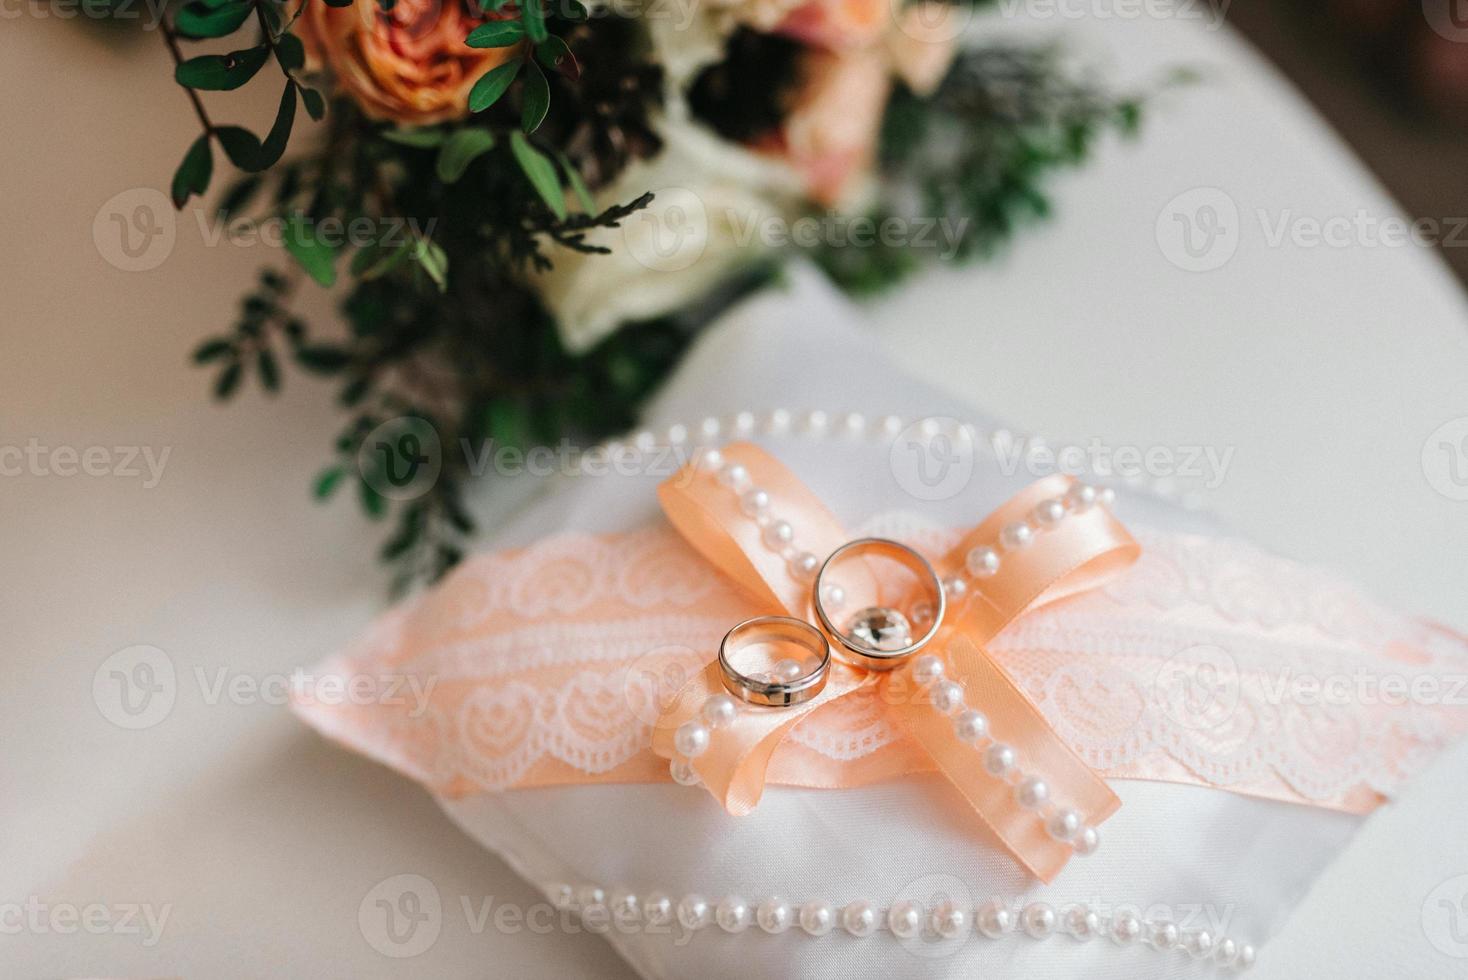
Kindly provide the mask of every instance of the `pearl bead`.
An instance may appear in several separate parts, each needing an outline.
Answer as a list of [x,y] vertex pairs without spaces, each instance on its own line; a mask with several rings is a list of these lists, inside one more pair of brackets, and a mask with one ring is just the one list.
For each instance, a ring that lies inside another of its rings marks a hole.
[[806,431],[814,435],[818,435],[824,433],[828,427],[829,417],[825,411],[819,410],[812,410],[805,415],[803,420]]
[[1081,856],[1088,856],[1096,851],[1099,846],[1099,832],[1093,826],[1084,826],[1071,842],[1076,853]]
[[1083,511],[1094,505],[1097,499],[1097,489],[1085,483],[1077,483],[1068,489],[1063,499],[1067,508],[1073,511]]
[[741,897],[730,895],[720,901],[715,913],[716,920],[721,929],[729,933],[740,933],[750,925],[751,915],[749,907]]
[[1012,930],[1014,926],[1014,916],[1010,909],[997,899],[991,899],[979,908],[976,917],[976,925],[985,936],[992,939],[998,939]]
[[1237,956],[1238,948],[1234,940],[1226,937],[1220,940],[1215,947],[1214,958],[1217,964],[1224,967],[1232,965]]
[[1001,560],[997,551],[990,547],[984,546],[971,549],[967,554],[965,560],[965,566],[970,575],[976,577],[989,577],[995,574],[1000,569]]
[[959,713],[955,719],[955,733],[960,740],[966,743],[972,744],[977,742],[986,736],[988,731],[988,719],[983,713],[973,709],[968,709]]
[[779,550],[790,543],[793,539],[794,535],[793,527],[785,520],[776,520],[767,525],[763,532],[763,540],[766,546],[774,550]]
[[931,698],[933,706],[939,711],[945,714],[951,714],[963,707],[964,701],[964,695],[963,688],[954,681],[942,680],[934,684],[931,689]]
[[740,435],[747,435],[753,432],[756,424],[756,419],[754,413],[747,411],[741,411],[734,416],[733,423],[733,428],[736,433]]
[[1237,968],[1242,970],[1251,968],[1255,964],[1257,953],[1254,946],[1246,943],[1239,947],[1238,956],[1236,963]]
[[1047,831],[1055,839],[1061,841],[1068,841],[1074,838],[1084,825],[1082,815],[1076,810],[1069,808],[1058,810],[1047,822]]
[[942,677],[944,673],[944,664],[938,657],[932,654],[922,654],[915,659],[912,666],[913,676],[916,683],[925,686]]
[[865,416],[858,412],[850,412],[844,417],[842,425],[844,431],[848,436],[857,437],[864,433],[866,429],[866,420]]
[[685,929],[694,930],[701,929],[711,921],[712,911],[707,901],[701,895],[694,894],[686,896],[679,901],[677,909],[677,917],[679,922]]
[[790,562],[790,569],[795,578],[802,581],[810,581],[814,579],[819,570],[821,563],[817,556],[809,552],[799,552]]
[[904,426],[902,418],[895,415],[885,415],[881,421],[881,430],[884,436],[892,437],[900,434]]
[[1001,777],[1008,773],[1016,765],[1016,754],[1012,748],[1002,743],[996,743],[987,749],[984,756],[984,767],[991,775]]
[[1028,809],[1039,809],[1049,800],[1049,788],[1047,783],[1039,777],[1030,776],[1019,782],[1015,788],[1015,799],[1022,806]]
[[665,925],[672,921],[673,914],[673,905],[671,900],[664,892],[653,892],[646,896],[643,902],[643,918],[649,925],[660,926]]
[[575,891],[570,884],[555,884],[548,889],[548,897],[554,907],[564,910],[572,908],[575,898]]
[[741,494],[740,501],[741,510],[746,516],[757,517],[768,510],[771,500],[770,495],[764,490],[756,487],[748,489]]
[[1000,539],[1002,546],[1009,551],[1016,551],[1029,545],[1034,538],[1034,530],[1025,522],[1014,522],[1004,527],[1001,532]]
[[690,760],[681,757],[671,760],[669,768],[671,776],[676,783],[685,786],[695,786],[700,783],[701,778],[692,765]]
[[1133,912],[1123,911],[1113,915],[1111,934],[1114,941],[1120,945],[1128,945],[1135,942],[1142,934],[1142,922]]
[[701,710],[702,717],[710,729],[717,729],[725,726],[733,721],[737,713],[737,706],[733,698],[726,694],[719,694],[711,697],[705,702]]
[[686,425],[679,423],[669,426],[666,437],[669,444],[675,446],[681,445],[687,441],[688,435],[688,430]]
[[1066,510],[1063,501],[1057,498],[1052,498],[1041,502],[1035,509],[1034,516],[1036,523],[1042,527],[1053,527],[1062,521],[1066,514]]
[[1031,937],[1037,939],[1047,938],[1054,932],[1056,924],[1056,914],[1051,906],[1042,902],[1035,902],[1027,906],[1023,911],[1021,917],[1021,923],[1024,930]]
[[737,493],[742,493],[750,487],[751,481],[748,469],[742,464],[734,463],[723,466],[718,472],[719,481]]
[[933,909],[931,920],[933,931],[945,939],[956,939],[965,935],[969,928],[969,913],[955,902],[946,899]]
[[656,438],[652,432],[644,430],[635,434],[632,440],[634,447],[642,452],[651,452],[656,446]]
[[781,899],[772,897],[760,903],[756,912],[756,919],[761,929],[770,934],[778,934],[788,930],[794,921],[794,910],[789,903]]
[[1116,493],[1114,489],[1110,487],[1105,487],[1098,490],[1096,496],[1096,503],[1103,507],[1109,508],[1114,505],[1116,498]]
[[695,758],[702,754],[708,749],[710,741],[710,733],[707,727],[697,721],[687,721],[680,725],[675,732],[674,743],[676,751],[681,755],[691,758]]
[[639,900],[637,895],[625,889],[620,889],[613,892],[610,901],[610,907],[614,917],[622,921],[640,919],[641,910]]
[[858,900],[847,905],[843,910],[841,916],[843,928],[852,936],[861,938],[871,935],[877,924],[877,914],[868,901]]
[[841,608],[846,602],[846,593],[843,587],[838,584],[832,583],[824,586],[822,590],[822,603],[829,610],[835,610]]
[[947,600],[956,601],[965,597],[968,591],[967,581],[957,575],[944,577],[940,583]]
[[1153,923],[1148,941],[1153,948],[1159,951],[1167,951],[1177,947],[1180,939],[1180,932],[1177,924],[1167,921]]
[[923,601],[915,603],[910,611],[910,619],[913,625],[926,628],[932,624],[936,610],[930,602]]
[[1206,930],[1196,930],[1185,935],[1183,941],[1183,947],[1192,957],[1200,959],[1206,957],[1211,953],[1214,944],[1214,940],[1211,933]]
[[1101,926],[1099,915],[1083,905],[1077,905],[1068,909],[1064,916],[1065,931],[1077,940],[1085,941],[1095,937],[1100,932]]
[[788,682],[793,681],[803,676],[805,672],[801,663],[793,659],[786,658],[779,661],[773,666],[772,675],[777,681]]
[[768,416],[767,429],[771,434],[783,434],[789,430],[791,423],[791,413],[787,410],[780,407],[771,411]]
[[888,926],[892,933],[899,939],[910,939],[915,937],[920,933],[922,925],[921,909],[912,901],[901,901],[896,903],[888,911]]
[[813,936],[821,936],[826,934],[833,928],[835,917],[832,907],[826,902],[817,900],[808,902],[800,908],[799,920],[802,930]]
[[576,898],[577,904],[583,908],[601,905],[605,903],[605,891],[597,886],[584,886],[578,890]]
[[703,469],[711,472],[715,472],[719,471],[723,464],[723,455],[718,449],[710,448],[703,451],[698,458],[698,466]]

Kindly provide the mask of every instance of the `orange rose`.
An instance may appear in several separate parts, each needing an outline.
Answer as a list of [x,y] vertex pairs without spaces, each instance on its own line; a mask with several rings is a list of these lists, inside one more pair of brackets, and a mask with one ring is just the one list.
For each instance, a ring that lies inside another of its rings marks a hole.
[[465,117],[470,89],[485,72],[510,59],[517,51],[516,47],[474,49],[464,43],[468,33],[487,19],[470,0],[398,0],[391,12],[383,12],[376,0],[356,0],[352,6],[335,8],[317,0],[311,0],[296,27],[308,50],[331,70],[338,88],[350,95],[369,116],[407,125],[423,125]]

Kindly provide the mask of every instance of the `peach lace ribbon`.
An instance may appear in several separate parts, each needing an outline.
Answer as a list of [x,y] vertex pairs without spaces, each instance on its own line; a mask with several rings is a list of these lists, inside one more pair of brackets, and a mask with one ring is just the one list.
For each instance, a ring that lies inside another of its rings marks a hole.
[[[1023,547],[1005,555],[1001,569],[956,600],[928,651],[941,654],[949,676],[962,684],[973,705],[987,714],[996,737],[1015,747],[1028,773],[1043,777],[1055,795],[1096,827],[1120,806],[1107,784],[1066,745],[1039,711],[982,648],[1004,628],[1030,611],[1105,584],[1136,561],[1141,548],[1106,508],[1096,506],[1073,514]],[[731,815],[748,814],[759,801],[773,754],[800,719],[869,688],[1022,865],[1044,881],[1052,880],[1074,852],[1069,844],[1051,838],[1036,815],[1015,801],[1012,785],[985,772],[974,749],[956,736],[951,720],[933,708],[906,668],[879,674],[835,661],[822,694],[790,709],[743,709],[732,724],[718,730],[709,750],[692,762],[703,783]],[[659,498],[666,517],[691,545],[759,602],[764,612],[811,619],[811,585],[792,576],[785,558],[763,544],[760,524],[742,512],[737,495],[692,463],[660,485]],[[768,491],[780,516],[798,529],[800,548],[824,557],[852,538],[811,491],[773,457],[748,442],[725,447],[724,459],[745,466],[754,484]],[[974,547],[998,545],[1003,527],[1026,519],[1042,501],[1063,497],[1074,480],[1055,475],[1036,482],[999,507],[935,564],[937,574],[964,576],[965,556]],[[694,677],[655,723],[652,742],[655,753],[673,759],[673,732],[723,687],[716,661]],[[881,585],[869,575],[867,581],[843,581],[852,609],[882,602]]]

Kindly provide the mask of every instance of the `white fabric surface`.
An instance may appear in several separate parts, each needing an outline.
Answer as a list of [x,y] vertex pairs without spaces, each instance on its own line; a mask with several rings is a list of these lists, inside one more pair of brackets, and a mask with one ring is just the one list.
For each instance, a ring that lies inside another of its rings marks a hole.
[[[1274,933],[1315,876],[1338,852],[1360,820],[1343,814],[1162,783],[1118,782],[1124,808],[1103,827],[1104,845],[1095,857],[1073,861],[1051,887],[1037,887],[964,811],[954,794],[939,780],[906,780],[849,791],[812,791],[772,786],[752,816],[727,817],[706,792],[659,785],[569,787],[482,795],[444,804],[462,826],[542,885],[559,882],[718,898],[731,893],[752,902],[770,895],[844,903],[864,897],[883,909],[900,896],[930,900],[941,880],[971,908],[993,895],[1015,904],[1035,897],[1059,906],[1085,901],[1104,909],[1156,906],[1184,925],[1192,908],[1207,910],[1213,930],[1259,946]],[[787,288],[749,300],[701,339],[649,413],[650,428],[784,406],[798,418],[809,410],[960,418],[990,433],[996,424],[897,372],[856,323],[856,312],[813,270],[796,269]],[[774,941],[756,929],[733,941],[704,932],[687,937],[635,933],[608,936],[645,977],[781,975],[838,979],[862,964],[878,973],[913,976],[1169,977],[1214,970],[1213,964],[1139,949],[1119,954],[1111,943],[970,942],[939,947],[945,955],[918,956],[885,933],[858,943],[841,934],[799,942],[799,935]],[[993,459],[978,458],[969,485],[942,501],[915,501],[885,442],[802,435],[797,424],[789,435],[755,437],[820,495],[847,527],[903,507],[943,526],[972,524],[1034,479],[1026,473],[1004,475]],[[527,543],[563,531],[616,533],[656,519],[658,475],[575,477],[520,513],[493,543]],[[1200,530],[1207,523],[1144,494],[1124,493],[1115,513],[1161,530]]]
[[[0,901],[169,905],[163,941],[144,947],[136,935],[23,931],[0,939],[0,975],[24,978],[72,976],[630,977],[599,937],[474,929],[458,899],[529,903],[540,896],[446,820],[425,793],[312,737],[279,704],[205,703],[191,679],[195,668],[261,678],[313,662],[348,641],[383,601],[370,537],[350,507],[317,508],[301,487],[340,423],[326,387],[295,382],[278,401],[251,395],[229,412],[207,412],[208,382],[183,356],[228,311],[265,255],[256,249],[208,248],[191,218],[181,222],[173,255],[152,273],[121,273],[91,248],[91,228],[101,203],[126,188],[162,186],[197,131],[155,35],[123,45],[80,22],[21,17],[0,30],[0,57],[9,96],[0,106],[9,221],[0,238],[7,357],[0,359],[0,442],[173,447],[163,482],[6,476],[0,483],[0,617],[6,628],[0,772]],[[1397,602],[1468,629],[1468,520],[1424,481],[1418,452],[1437,425],[1468,414],[1468,323],[1460,290],[1434,256],[1417,249],[1241,249],[1217,273],[1189,274],[1164,262],[1152,237],[1156,214],[1174,194],[1198,184],[1225,187],[1243,206],[1349,215],[1363,205],[1394,211],[1379,188],[1295,94],[1230,32],[1177,18],[1024,20],[1024,10],[994,28],[1057,36],[1126,77],[1146,78],[1168,64],[1202,65],[1210,81],[1166,102],[1135,147],[1103,146],[1095,165],[1057,183],[1056,216],[993,267],[941,276],[879,305],[872,325],[888,351],[928,379],[995,413],[1060,437],[1140,443],[1204,442],[1240,450],[1228,482],[1209,498],[1230,524],[1295,556],[1335,563]],[[1424,901],[1438,884],[1468,871],[1468,746],[1463,746],[1369,820],[1270,947],[1254,977],[1460,978],[1465,961],[1441,954],[1423,936]],[[93,673],[111,652],[138,642],[168,650],[185,681],[171,716],[154,730],[122,732],[101,717],[91,696]],[[382,957],[358,930],[358,906],[377,882],[407,872],[432,880],[447,911],[433,947],[409,961]],[[227,97],[232,120],[268,119],[277,93],[251,87]],[[330,300],[316,296],[312,316],[330,323]]]

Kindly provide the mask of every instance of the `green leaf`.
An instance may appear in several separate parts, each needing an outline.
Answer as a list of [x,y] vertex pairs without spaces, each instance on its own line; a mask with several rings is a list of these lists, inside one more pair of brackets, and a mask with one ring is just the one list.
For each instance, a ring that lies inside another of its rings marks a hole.
[[465,42],[470,48],[487,48],[506,47],[519,43],[525,36],[524,26],[518,21],[505,20],[486,23],[477,28],[468,35]]
[[175,208],[181,208],[192,195],[202,195],[207,189],[211,179],[213,170],[212,148],[207,132],[196,140],[185,155],[172,180],[171,195]]
[[261,348],[257,355],[257,368],[263,388],[272,393],[280,389],[280,378],[278,364],[274,354],[269,349]]
[[305,52],[303,43],[298,36],[291,34],[285,34],[278,38],[275,45],[275,55],[283,71],[289,73],[297,71],[304,67],[305,61]]
[[381,135],[384,139],[397,144],[418,148],[434,148],[440,146],[448,135],[441,130],[431,129],[412,129],[410,130],[384,130]]
[[346,474],[345,466],[337,465],[328,468],[319,474],[313,486],[313,496],[319,500],[324,500],[330,497],[340,484],[342,479]]
[[436,170],[439,180],[446,184],[452,184],[459,180],[473,161],[494,147],[495,141],[493,134],[484,129],[470,127],[458,130],[445,142],[437,158]]
[[178,32],[190,38],[200,39],[224,37],[237,31],[254,10],[253,4],[246,0],[232,0],[226,3],[212,5],[197,1],[186,4],[179,12],[175,20],[175,27]]
[[215,399],[224,400],[229,398],[237,388],[242,375],[242,369],[239,361],[234,361],[224,368],[216,380],[214,391]]
[[480,112],[494,104],[505,92],[514,80],[523,63],[523,59],[516,57],[488,72],[476,82],[470,93],[469,104],[471,112]]
[[262,154],[262,147],[258,138],[248,130],[235,126],[222,126],[215,129],[214,134],[230,160],[235,166],[248,172],[255,172],[259,169],[254,166]]
[[521,11],[521,18],[525,26],[526,33],[530,40],[537,44],[546,40],[548,36],[545,24],[544,13],[540,0],[523,0],[523,5]]
[[413,253],[414,259],[439,288],[440,292],[445,292],[447,288],[448,258],[446,253],[442,247],[428,239],[420,239]]
[[263,171],[274,165],[283,155],[289,140],[294,121],[297,103],[295,82],[287,81],[282,94],[275,123],[262,145],[260,155],[255,161],[255,166],[247,169],[254,171]]
[[194,352],[192,356],[195,364],[202,365],[221,358],[234,350],[231,342],[222,337],[203,342]]
[[339,371],[349,365],[351,361],[350,355],[344,349],[327,345],[303,346],[295,352],[296,361],[303,367],[316,373],[329,374]]
[[379,278],[389,272],[407,258],[413,247],[411,242],[405,240],[395,248],[389,248],[377,242],[361,250],[354,256],[350,269],[352,275],[364,281],[369,281]]
[[550,100],[550,93],[548,84],[544,74],[539,65],[531,61],[526,72],[522,106],[522,127],[526,133],[533,133],[543,121],[548,111]]
[[536,47],[536,57],[542,65],[565,76],[572,81],[580,80],[581,67],[564,40],[553,35]]
[[361,503],[364,510],[372,519],[376,520],[382,518],[386,514],[387,506],[385,498],[364,479],[358,484]]
[[295,213],[285,222],[284,237],[285,247],[312,279],[325,288],[332,286],[336,278],[335,265],[336,249],[316,236],[313,229],[302,214]]
[[178,65],[175,72],[175,78],[178,83],[188,88],[211,91],[227,91],[237,89],[249,81],[262,67],[269,55],[269,47],[263,44],[254,48],[232,52],[226,55],[204,55],[187,60]]
[[514,156],[532,185],[559,220],[567,218],[567,208],[555,167],[552,161],[529,143],[524,134],[517,130],[511,132],[511,148]]
[[580,174],[564,153],[558,153],[558,160],[575,195],[586,213],[594,216],[597,212],[595,201]]
[[566,19],[574,22],[587,21],[590,17],[590,10],[579,0],[563,0],[563,9],[560,14]]
[[321,93],[313,89],[301,87],[300,94],[308,114],[313,121],[320,121],[325,115],[326,110],[325,101]]

